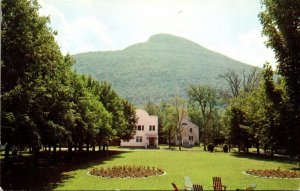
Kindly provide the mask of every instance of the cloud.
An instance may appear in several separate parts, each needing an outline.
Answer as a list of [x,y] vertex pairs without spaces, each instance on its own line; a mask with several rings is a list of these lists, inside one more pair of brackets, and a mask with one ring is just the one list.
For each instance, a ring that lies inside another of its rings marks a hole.
[[242,35],[238,36],[240,47],[241,47],[243,51],[244,57],[250,61],[251,59],[252,61],[253,62],[248,62],[258,65],[262,65],[262,63],[269,62],[274,66],[275,66],[275,62],[274,55],[273,51],[271,49],[267,49],[264,43],[267,39],[266,37],[262,37],[261,34],[261,30],[257,29]]
[[275,69],[276,67],[275,59],[274,58],[274,54],[272,50],[265,47],[264,43],[266,40],[266,38],[261,36],[260,29],[253,29],[253,30],[237,36],[236,41],[237,42],[229,44],[228,42],[224,44],[220,44],[217,51],[221,52],[226,55],[237,60],[256,66],[262,67],[265,62],[270,62],[273,68]]
[[[64,12],[59,9],[58,7],[51,4],[46,0],[40,0],[39,2],[42,8],[40,10],[40,14],[47,16],[50,15],[51,17],[51,25],[52,29],[58,31],[58,36],[57,34],[56,39],[61,48],[61,49],[64,54],[68,52],[72,54],[81,52],[101,50],[103,48],[111,48],[114,43],[113,39],[109,32],[108,27],[95,16],[90,14],[82,15],[78,17],[70,19],[66,17]],[[86,0],[84,1],[80,1],[81,3],[76,6],[83,6],[83,4],[90,1]],[[64,0],[64,2],[69,3],[68,0]],[[88,3],[87,6],[90,4]]]
[[[72,45],[75,50],[76,53],[82,51],[84,51],[83,47],[89,47],[89,49],[84,50],[86,51],[99,50],[102,45],[103,47],[103,45],[108,47],[114,43],[113,39],[109,33],[106,26],[101,23],[96,17],[92,16],[85,16],[87,17],[82,17],[78,18],[73,21],[69,22],[66,23],[62,32],[62,36],[61,40],[68,44]],[[96,45],[99,44],[99,46]]]

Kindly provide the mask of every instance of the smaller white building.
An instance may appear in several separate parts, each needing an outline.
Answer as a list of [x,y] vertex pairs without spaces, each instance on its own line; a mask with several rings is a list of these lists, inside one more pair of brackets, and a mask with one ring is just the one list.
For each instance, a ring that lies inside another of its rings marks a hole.
[[[181,138],[182,146],[187,147],[189,147],[194,146],[194,145],[199,143],[199,127],[193,123],[191,122],[186,118],[184,118],[181,123]],[[177,137],[176,145],[179,145],[179,141]]]
[[136,115],[138,119],[137,125],[135,128],[136,134],[135,132],[134,138],[128,141],[125,141],[121,140],[121,142],[120,146],[125,147],[132,147],[153,148],[158,148],[158,116],[153,115],[149,115],[148,112],[142,109],[137,109],[136,111]]

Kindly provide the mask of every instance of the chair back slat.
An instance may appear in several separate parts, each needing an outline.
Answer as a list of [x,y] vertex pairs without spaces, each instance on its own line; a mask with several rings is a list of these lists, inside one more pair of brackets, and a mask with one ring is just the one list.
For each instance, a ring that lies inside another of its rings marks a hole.
[[[222,190],[222,187],[225,187],[222,185],[221,178],[222,177],[213,177],[213,186],[215,191],[217,191],[218,189],[218,191]],[[227,189],[225,188],[223,189],[225,190]]]
[[193,190],[196,191],[203,191],[203,189],[202,185],[194,184],[193,185]]

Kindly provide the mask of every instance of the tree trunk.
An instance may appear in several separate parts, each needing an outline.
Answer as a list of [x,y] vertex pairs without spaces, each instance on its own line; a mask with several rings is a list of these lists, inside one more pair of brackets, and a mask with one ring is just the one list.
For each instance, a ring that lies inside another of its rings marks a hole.
[[61,144],[59,144],[59,152],[61,152]]
[[89,152],[89,142],[87,142],[86,151],[87,152]]
[[257,155],[261,154],[260,153],[259,148],[259,143],[258,142],[256,143]]
[[80,142],[78,147],[79,151],[79,153],[81,153],[83,149],[83,144],[84,143]]
[[271,154],[272,158],[274,154],[274,151],[272,147],[271,149]]
[[97,151],[101,152],[101,144],[99,144],[98,148],[99,150]]
[[207,151],[207,139],[206,132],[207,131],[203,132],[203,141],[204,151]]
[[171,147],[171,132],[169,130],[168,138],[169,142],[168,140],[169,144],[169,150]]
[[207,151],[207,139],[205,135],[203,141],[204,151]]
[[72,156],[72,144],[69,140],[68,142],[68,150],[67,159],[70,160],[71,160]]
[[56,153],[57,149],[57,145],[56,142],[53,146],[53,161],[56,162]]
[[33,148],[34,156],[34,163],[36,164],[35,167],[39,166],[38,165],[39,153],[39,147],[38,146],[34,146]]
[[182,143],[181,139],[181,135],[179,135],[179,151],[181,151],[181,147]]
[[5,149],[5,163],[8,163],[9,161],[9,155],[10,145],[7,143],[6,142]]
[[95,152],[95,147],[96,147],[94,143],[92,146],[92,151]]
[[72,146],[71,142],[68,142],[68,153],[70,153],[71,155],[72,151]]

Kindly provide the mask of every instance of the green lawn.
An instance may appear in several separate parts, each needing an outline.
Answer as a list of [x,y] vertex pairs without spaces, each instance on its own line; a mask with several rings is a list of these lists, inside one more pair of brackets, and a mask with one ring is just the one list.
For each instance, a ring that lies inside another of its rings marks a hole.
[[[58,190],[81,190],[98,189],[103,190],[107,189],[112,190],[116,189],[125,190],[137,189],[142,190],[172,190],[171,182],[175,182],[179,188],[183,188],[184,184],[184,177],[189,176],[194,184],[202,184],[205,190],[212,190],[212,176],[221,176],[223,184],[227,185],[227,190],[234,190],[238,188],[245,188],[249,186],[253,183],[257,185],[256,189],[261,190],[267,189],[270,190],[297,190],[299,187],[299,180],[283,179],[270,179],[253,177],[243,174],[243,171],[254,168],[259,169],[276,169],[279,167],[282,169],[288,169],[297,168],[297,165],[282,161],[281,162],[267,159],[260,159],[253,157],[243,157],[232,154],[219,152],[214,153],[210,153],[197,150],[197,151],[188,150],[182,151],[172,151],[163,149],[159,150],[128,150],[110,159],[99,162],[99,164],[95,163],[86,168],[82,168],[68,172],[70,178],[66,179],[55,188]],[[90,169],[96,167],[113,166],[116,165],[142,165],[158,167],[163,169],[167,174],[162,176],[137,179],[112,179],[95,177],[86,174]]]

